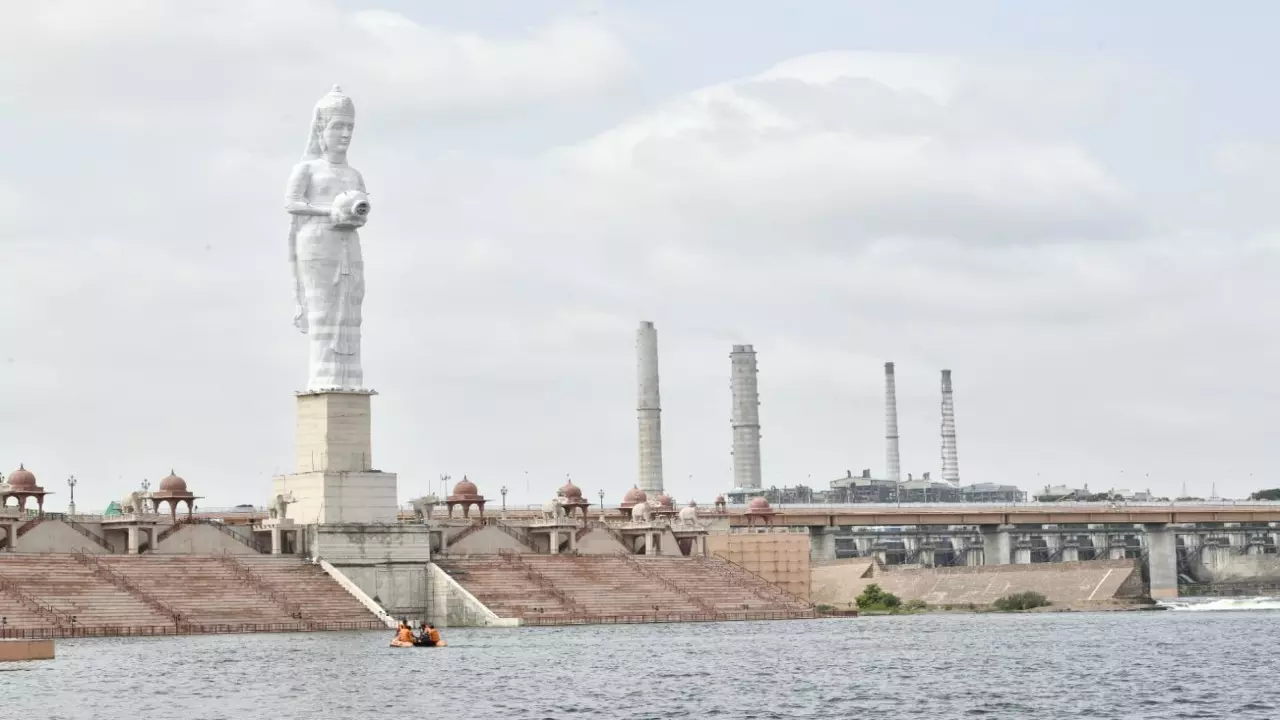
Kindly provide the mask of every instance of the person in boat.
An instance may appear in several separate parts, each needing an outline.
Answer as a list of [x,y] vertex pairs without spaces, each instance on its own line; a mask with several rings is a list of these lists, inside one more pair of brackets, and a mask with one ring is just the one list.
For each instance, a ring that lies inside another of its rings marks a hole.
[[403,643],[413,644],[415,639],[413,631],[411,627],[406,621],[402,620],[398,628],[395,641]]
[[421,632],[415,644],[429,647],[438,646],[441,640],[439,632],[435,628],[433,624],[422,624]]

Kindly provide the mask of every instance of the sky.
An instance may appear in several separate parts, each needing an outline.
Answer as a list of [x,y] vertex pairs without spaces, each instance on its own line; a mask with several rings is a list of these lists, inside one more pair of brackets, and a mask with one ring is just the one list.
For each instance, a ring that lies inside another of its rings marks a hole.
[[310,109],[335,82],[353,97],[358,116],[349,161],[364,174],[375,209],[362,235],[365,256],[364,371],[374,397],[374,466],[398,474],[402,501],[468,476],[495,502],[506,485],[510,504],[542,502],[569,476],[593,501],[601,489],[612,504],[637,480],[635,328],[645,319],[658,326],[666,488],[677,500],[707,502],[731,485],[729,359],[732,344],[752,343],[759,354],[764,485],[820,486],[852,470],[884,474],[883,362],[896,362],[903,473],[940,472],[939,370],[953,369],[961,481],[1080,486],[1235,496],[1277,485],[1280,339],[1271,309],[1280,297],[1280,222],[1271,210],[1280,158],[1280,103],[1271,87],[1280,52],[1269,37],[1280,10],[1259,1],[1208,14],[1194,2],[845,1],[747,2],[197,0],[46,0],[7,7],[0,31],[0,132],[6,141],[0,175],[0,464],[30,468],[63,508],[71,474],[80,510],[91,510],[175,469],[209,507],[266,503],[272,475],[292,471],[294,392],[306,383],[306,338],[293,329],[284,182],[303,152]]

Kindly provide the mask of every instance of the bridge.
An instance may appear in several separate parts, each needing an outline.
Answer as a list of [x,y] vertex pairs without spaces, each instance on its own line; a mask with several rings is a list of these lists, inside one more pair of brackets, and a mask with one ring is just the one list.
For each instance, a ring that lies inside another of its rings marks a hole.
[[[961,504],[943,503],[888,505],[881,504],[809,505],[790,505],[773,508],[772,525],[816,527],[869,526],[984,526],[1135,524],[1169,525],[1216,523],[1262,524],[1280,521],[1280,502],[1259,501],[1232,503],[1082,503]],[[748,525],[746,506],[729,506],[725,511],[732,526]]]

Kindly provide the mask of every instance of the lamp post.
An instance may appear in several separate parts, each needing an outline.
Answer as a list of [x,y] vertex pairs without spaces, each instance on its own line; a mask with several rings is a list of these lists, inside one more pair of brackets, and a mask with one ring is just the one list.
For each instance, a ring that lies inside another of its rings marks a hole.
[[506,514],[505,500],[508,492],[508,488],[504,485],[500,489],[500,493],[502,497],[502,516],[504,520],[506,517],[505,512]]
[[75,488],[78,482],[74,475],[71,475],[67,481],[70,491],[70,499],[68,509],[68,514],[74,516],[76,512],[74,493]]
[[150,483],[149,479],[144,479],[141,483],[141,487],[144,493],[149,491]]
[[601,520],[602,521],[604,520],[605,512],[604,502],[605,492],[602,488],[598,493],[600,500],[600,504],[599,504]]

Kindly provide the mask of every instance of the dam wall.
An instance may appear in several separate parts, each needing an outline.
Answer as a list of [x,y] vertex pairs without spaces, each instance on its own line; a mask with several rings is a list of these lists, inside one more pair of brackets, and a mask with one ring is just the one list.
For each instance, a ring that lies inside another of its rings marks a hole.
[[1198,556],[1189,560],[1190,574],[1197,582],[1209,584],[1249,582],[1280,582],[1280,554],[1240,554],[1227,547],[1207,547],[1202,550]]
[[1031,590],[1043,594],[1055,605],[1075,606],[1144,600],[1147,594],[1139,560],[1111,560],[990,566],[970,566],[886,571],[880,570],[866,558],[816,562],[812,570],[810,600],[815,603],[847,608],[869,584],[875,584],[905,601],[920,600],[932,606],[951,605],[989,605],[1002,596]]

